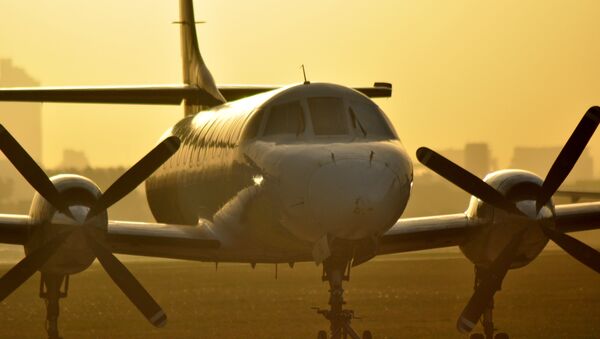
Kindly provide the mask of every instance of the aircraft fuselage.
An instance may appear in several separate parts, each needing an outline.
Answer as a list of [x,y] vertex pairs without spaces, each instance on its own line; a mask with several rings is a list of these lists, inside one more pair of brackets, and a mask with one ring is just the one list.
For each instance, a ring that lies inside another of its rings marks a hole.
[[158,222],[196,225],[199,219],[211,220],[211,229],[225,243],[234,243],[239,239],[268,250],[307,250],[325,236],[348,240],[356,240],[380,236],[395,223],[402,213],[409,198],[412,179],[412,164],[400,141],[383,112],[367,97],[349,88],[330,84],[308,84],[287,87],[225,104],[182,119],[164,135],[177,135],[183,143],[179,151],[148,180],[146,186],[149,205]]

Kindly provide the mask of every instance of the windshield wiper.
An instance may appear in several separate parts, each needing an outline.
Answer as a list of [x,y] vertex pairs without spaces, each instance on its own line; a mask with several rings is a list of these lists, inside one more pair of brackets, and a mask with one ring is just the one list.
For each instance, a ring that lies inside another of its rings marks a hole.
[[365,137],[367,136],[367,133],[362,124],[351,107],[349,109],[349,113],[350,112],[353,125],[353,126],[356,130],[358,124],[358,126]]

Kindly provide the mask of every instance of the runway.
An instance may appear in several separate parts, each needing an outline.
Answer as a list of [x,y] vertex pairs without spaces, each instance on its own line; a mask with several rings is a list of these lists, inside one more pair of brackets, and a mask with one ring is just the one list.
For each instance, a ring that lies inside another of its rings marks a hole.
[[[327,303],[327,285],[320,281],[321,269],[310,263],[298,264],[292,269],[280,264],[276,281],[274,265],[258,265],[254,271],[249,265],[221,264],[216,272],[214,264],[179,261],[150,261],[125,261],[127,265],[163,307],[169,318],[166,328],[156,329],[149,325],[114,285],[98,265],[93,265],[88,271],[72,277],[68,298],[62,301],[60,327],[65,338],[255,338],[315,338],[318,330],[327,325],[310,307],[317,306],[324,307]],[[473,269],[466,259],[457,257],[458,253],[436,253],[413,253],[382,257],[353,270],[350,283],[345,285],[348,306],[362,319],[353,321],[356,330],[371,329],[377,338],[463,338],[454,328],[456,317],[471,294]],[[547,251],[526,269],[510,271],[496,302],[496,320],[498,328],[509,332],[512,338],[594,338],[600,336],[600,277],[560,252]],[[0,305],[0,318],[4,320],[0,330],[0,337],[38,338],[44,336],[44,309],[42,300],[38,298],[39,276],[35,276]],[[10,266],[2,264],[0,271],[4,272]]]

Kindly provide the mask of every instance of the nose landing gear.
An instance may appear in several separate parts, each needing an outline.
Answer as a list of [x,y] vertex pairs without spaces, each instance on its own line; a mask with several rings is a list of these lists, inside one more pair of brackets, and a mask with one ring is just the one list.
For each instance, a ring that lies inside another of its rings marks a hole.
[[323,330],[318,332],[317,339],[345,339],[349,338],[356,339],[372,339],[372,335],[370,331],[364,331],[362,337],[351,327],[351,320],[355,318],[354,311],[342,308],[344,304],[342,283],[344,280],[349,281],[349,276],[351,264],[351,260],[344,256],[337,256],[333,255],[323,262],[323,281],[328,281],[330,286],[329,292],[330,296],[329,301],[330,309],[324,309],[316,308],[317,312],[326,318],[330,324],[330,337],[328,337],[327,332]]

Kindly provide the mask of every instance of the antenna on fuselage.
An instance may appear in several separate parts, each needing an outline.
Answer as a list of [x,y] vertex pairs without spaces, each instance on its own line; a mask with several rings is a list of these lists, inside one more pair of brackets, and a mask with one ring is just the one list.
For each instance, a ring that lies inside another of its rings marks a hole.
[[[188,24],[187,22],[181,21],[173,21],[172,24]],[[205,21],[194,21],[194,24],[204,24],[207,22]]]
[[306,85],[310,84],[310,81],[308,81],[306,76],[305,67],[303,63],[301,66],[303,73],[304,80],[304,84]]

